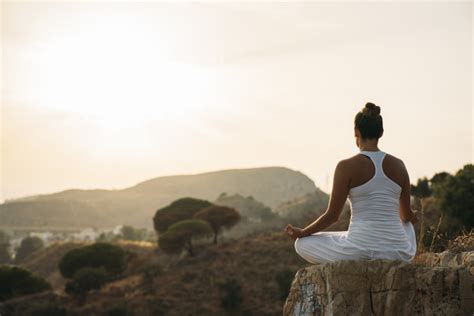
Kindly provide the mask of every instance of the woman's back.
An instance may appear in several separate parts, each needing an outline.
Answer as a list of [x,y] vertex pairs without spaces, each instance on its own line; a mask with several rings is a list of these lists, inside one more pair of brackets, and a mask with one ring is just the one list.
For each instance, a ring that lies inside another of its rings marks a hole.
[[[386,254],[391,257],[400,255],[400,259],[406,259],[407,253],[411,258],[413,251],[416,251],[414,240],[414,233],[412,225],[405,225],[401,222],[399,211],[402,186],[387,176],[383,167],[384,158],[387,156],[385,152],[380,151],[361,151],[360,155],[369,158],[372,164],[372,172],[365,171],[361,178],[367,178],[367,175],[372,175],[368,181],[350,188],[349,193],[349,199],[351,207],[351,219],[348,231],[348,239],[355,245],[373,251],[395,250],[395,253]],[[360,176],[356,177],[356,182],[360,182]],[[392,171],[397,167],[392,165]],[[362,163],[362,169],[366,169]]]
[[[296,252],[307,261],[317,263],[341,260],[376,259],[412,260],[416,252],[416,239],[413,224],[417,222],[416,214],[412,211],[410,203],[410,181],[408,173],[403,161],[378,149],[378,140],[384,134],[383,122],[380,112],[380,107],[368,102],[356,115],[354,119],[354,135],[356,144],[360,151],[356,156],[339,161],[334,172],[333,187],[327,210],[312,223],[303,229],[288,225],[285,229],[291,237],[296,236],[295,245]],[[347,231],[322,231],[338,220],[348,197],[352,212],[349,226]]]

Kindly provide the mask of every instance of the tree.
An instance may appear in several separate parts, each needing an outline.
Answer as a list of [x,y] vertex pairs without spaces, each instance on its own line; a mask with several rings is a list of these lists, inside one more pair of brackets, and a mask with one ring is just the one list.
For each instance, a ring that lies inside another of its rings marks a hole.
[[158,234],[166,232],[171,225],[177,222],[188,219],[192,218],[195,213],[204,208],[212,205],[212,203],[208,201],[189,197],[187,197],[176,200],[169,205],[165,207],[158,210],[155,214],[153,219],[155,231],[156,230]]
[[131,226],[126,225],[121,228],[121,233],[124,240],[138,241],[141,240],[145,239],[146,235],[146,229],[141,229],[135,228]]
[[108,282],[110,278],[110,274],[102,267],[85,267],[76,271],[72,279],[66,283],[65,289],[66,293],[77,297],[80,301],[84,300],[88,292],[95,289],[100,289],[104,284]]
[[233,208],[225,206],[217,205],[212,205],[201,210],[194,214],[194,218],[203,220],[207,221],[210,225],[214,233],[214,239],[213,241],[216,245],[218,234],[221,232],[222,228],[230,228],[238,223],[241,217],[238,211]]
[[463,228],[470,230],[474,227],[474,164],[467,164],[461,169],[457,171],[455,175],[446,175],[443,180],[438,182],[433,188],[434,192],[433,194],[436,200],[437,205],[444,215],[448,216],[451,221],[447,221],[445,229],[451,234],[459,232]]
[[197,238],[208,237],[212,236],[212,228],[207,221],[196,219],[186,219],[173,224],[169,228],[166,232],[160,236],[158,241],[160,249],[168,253],[173,254],[179,253],[184,247],[188,252],[192,256],[194,255],[193,251],[192,240]]
[[0,266],[0,302],[16,297],[40,292],[50,290],[52,289],[50,284],[42,278],[33,274],[29,271],[15,266]]
[[411,195],[412,195],[417,198],[422,199],[431,196],[432,192],[429,181],[425,176],[424,178],[422,178],[418,179],[416,187],[415,185],[411,185]]
[[99,243],[94,244],[70,250],[62,257],[59,263],[59,269],[63,277],[71,279],[78,270],[87,267],[91,267],[96,268],[103,267],[106,271],[112,275],[119,274],[125,270],[127,263],[128,256],[125,250],[118,246],[106,243]]
[[10,264],[11,262],[11,257],[9,249],[10,249],[10,239],[8,234],[2,231],[0,231],[0,264]]
[[16,253],[15,260],[16,263],[20,263],[24,261],[26,257],[27,257],[34,252],[44,247],[44,245],[43,240],[38,237],[34,236],[30,236],[22,239],[20,246],[17,251]]

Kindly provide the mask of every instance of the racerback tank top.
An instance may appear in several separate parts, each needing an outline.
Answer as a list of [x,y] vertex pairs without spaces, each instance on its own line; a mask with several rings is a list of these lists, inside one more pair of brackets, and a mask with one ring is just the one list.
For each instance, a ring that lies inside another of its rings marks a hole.
[[388,247],[400,249],[406,249],[407,245],[407,237],[400,218],[399,211],[399,202],[401,191],[401,186],[386,176],[383,170],[382,165],[386,152],[380,151],[360,151],[360,153],[369,157],[375,166],[375,174],[370,180],[349,190],[349,198],[351,209],[351,218],[348,230],[349,239],[353,242],[368,249],[385,249]]

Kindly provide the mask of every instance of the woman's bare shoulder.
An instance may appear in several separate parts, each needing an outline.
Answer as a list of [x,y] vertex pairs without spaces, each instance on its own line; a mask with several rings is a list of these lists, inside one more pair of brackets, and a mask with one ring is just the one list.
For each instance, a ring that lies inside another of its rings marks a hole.
[[394,165],[398,166],[402,168],[405,168],[405,165],[403,161],[399,158],[391,154],[386,153],[384,160],[385,160],[391,164]]
[[384,173],[397,182],[398,182],[402,183],[407,176],[408,172],[403,160],[393,155],[386,153],[382,166]]

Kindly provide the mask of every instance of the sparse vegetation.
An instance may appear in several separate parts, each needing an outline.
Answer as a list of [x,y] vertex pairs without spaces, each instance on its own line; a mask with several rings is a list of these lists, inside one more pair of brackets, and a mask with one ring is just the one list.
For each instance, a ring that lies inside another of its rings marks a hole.
[[32,316],[67,316],[68,314],[66,308],[55,303],[47,301],[39,301],[41,302],[36,302],[32,304],[25,310],[25,315]]
[[64,278],[72,278],[76,272],[80,269],[87,267],[97,268],[102,267],[106,270],[107,273],[114,275],[121,273],[126,268],[127,260],[127,252],[118,246],[106,243],[96,243],[91,245],[71,250],[64,255],[59,264],[59,269]]
[[241,286],[238,281],[234,278],[228,278],[223,282],[219,284],[219,288],[221,292],[221,304],[225,311],[231,314],[238,312],[241,308],[242,303],[243,299]]
[[29,256],[32,253],[44,247],[44,242],[38,237],[32,236],[28,236],[30,237],[25,237],[21,242],[20,246],[18,249],[16,253],[15,260],[16,263],[20,263],[25,260],[25,258]]
[[11,257],[9,249],[10,249],[10,238],[8,234],[2,231],[0,231],[0,264],[10,264],[12,260]]
[[110,280],[111,276],[103,267],[83,267],[75,272],[72,279],[66,283],[65,292],[76,297],[83,301],[85,297],[89,291],[99,289],[106,283]]
[[421,208],[421,217],[419,225],[417,253],[422,253],[426,251],[442,251],[447,248],[449,242],[463,231],[469,231],[473,229],[474,225],[474,213],[468,210],[474,209],[474,167],[471,163],[459,170],[453,175],[446,172],[441,172],[436,174],[429,180],[425,177],[418,180],[416,185],[411,185],[411,192],[414,198],[414,205]]
[[47,281],[40,277],[33,274],[29,271],[19,267],[13,266],[0,266],[0,302],[16,297],[40,292],[44,291],[51,290],[51,285]]
[[283,270],[278,272],[275,278],[279,288],[280,296],[279,295],[280,300],[285,300],[288,295],[293,278],[294,278],[295,273],[296,272],[289,269],[285,269]]

